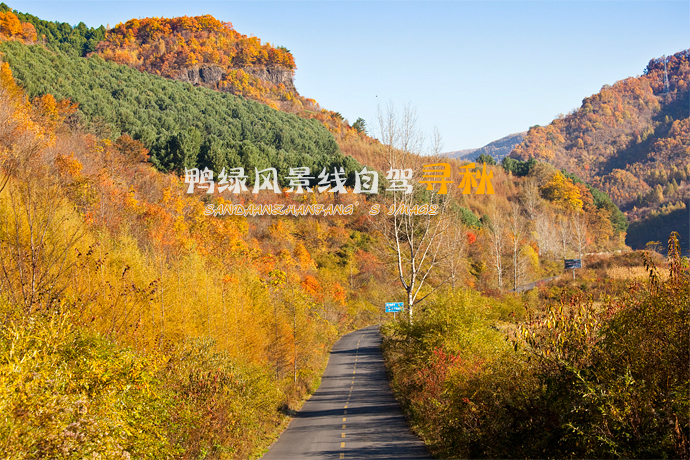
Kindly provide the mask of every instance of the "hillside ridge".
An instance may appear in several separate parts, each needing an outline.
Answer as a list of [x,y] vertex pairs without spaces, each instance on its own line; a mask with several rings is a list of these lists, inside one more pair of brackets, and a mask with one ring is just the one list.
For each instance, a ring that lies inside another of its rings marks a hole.
[[498,162],[510,154],[517,145],[522,142],[527,132],[527,131],[510,134],[491,142],[480,148],[466,149],[444,153],[443,155],[450,158],[454,158],[459,160],[474,161],[482,154],[491,156]]
[[[660,214],[667,214],[678,208],[684,208],[690,194],[690,113],[688,109],[690,78],[690,50],[683,50],[671,56],[651,60],[641,76],[627,78],[610,85],[604,85],[600,92],[583,99],[582,106],[567,115],[558,117],[546,126],[531,127],[524,140],[511,151],[510,157],[522,160],[533,158],[542,161],[547,161],[584,179],[588,183],[606,192],[627,215],[630,221],[642,221]],[[650,225],[649,240],[664,240],[663,234],[654,239],[653,229]],[[636,241],[645,238],[638,235]]]

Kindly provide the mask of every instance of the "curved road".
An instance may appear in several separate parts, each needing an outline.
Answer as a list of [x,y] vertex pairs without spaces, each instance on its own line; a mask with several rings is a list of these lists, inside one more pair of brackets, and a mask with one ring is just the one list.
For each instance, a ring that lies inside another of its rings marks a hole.
[[262,458],[266,460],[313,459],[432,459],[424,445],[409,429],[401,410],[390,389],[380,348],[381,337],[376,325],[350,333],[342,338],[334,345],[320,387],[295,416],[285,431]]

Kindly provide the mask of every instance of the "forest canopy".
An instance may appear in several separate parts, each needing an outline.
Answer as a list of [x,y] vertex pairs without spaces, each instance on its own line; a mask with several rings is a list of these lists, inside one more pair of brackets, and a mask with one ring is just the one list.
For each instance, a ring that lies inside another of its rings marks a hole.
[[28,46],[16,41],[0,42],[0,49],[18,81],[22,84],[31,98],[51,93],[58,100],[68,99],[79,105],[78,113],[88,127],[114,138],[125,132],[141,142],[150,150],[152,162],[163,171],[181,171],[185,168],[206,167],[218,172],[223,168],[244,167],[246,171],[275,167],[281,177],[287,175],[290,167],[309,167],[313,171],[342,166],[348,175],[358,167],[357,162],[341,153],[334,137],[321,123],[275,110],[265,105],[226,93],[222,93],[180,82],[171,81],[104,60],[97,56],[86,59],[52,52],[40,46]]

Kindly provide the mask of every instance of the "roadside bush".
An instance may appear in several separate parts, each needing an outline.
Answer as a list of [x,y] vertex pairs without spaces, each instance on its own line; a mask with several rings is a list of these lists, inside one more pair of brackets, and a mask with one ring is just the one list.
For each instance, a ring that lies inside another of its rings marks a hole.
[[495,307],[477,294],[465,293],[430,305],[409,329],[403,324],[384,328],[386,356],[396,390],[417,429],[436,455],[447,458],[690,458],[688,435],[690,428],[690,275],[687,271],[687,260],[681,259],[676,234],[669,241],[669,276],[661,278],[652,258],[645,259],[650,279],[645,283],[633,282],[623,295],[608,299],[599,307],[578,290],[562,291],[559,301],[551,301],[539,310],[541,316],[515,326],[495,321]]
[[508,318],[512,310],[512,302],[506,303],[496,299],[484,296],[470,289],[458,289],[447,292],[446,296],[426,305],[414,319],[411,326],[404,321],[384,326],[384,350],[392,379],[392,387],[411,416],[415,429],[427,442],[433,453],[444,455],[450,455],[457,450],[453,447],[457,440],[458,407],[453,402],[462,398],[456,390],[460,386],[470,386],[477,383],[477,378],[493,377],[492,369],[505,369],[506,356],[513,352],[498,326],[500,317]]
[[248,458],[258,456],[257,446],[264,446],[285,418],[280,409],[284,399],[266,367],[235,364],[225,353],[217,352],[212,341],[205,339],[192,340],[174,347],[166,356],[153,352],[147,353],[148,359],[134,351],[120,346],[98,334],[76,326],[70,312],[40,312],[28,317],[21,316],[21,309],[4,305],[0,314],[0,427],[0,457],[7,459],[38,459],[49,458],[72,459],[95,458],[120,459],[202,459]]
[[181,446],[184,454],[181,458],[190,459],[212,458],[216,459],[237,458],[249,458],[256,455],[255,446],[269,444],[262,441],[274,433],[276,427],[285,417],[279,412],[284,399],[267,369],[263,367],[237,364],[227,353],[217,351],[211,339],[195,339],[176,346],[170,353],[171,357],[161,375],[167,389],[174,393],[175,411],[170,415],[178,430],[173,436],[175,443]]
[[1,457],[7,459],[36,459],[51,458],[72,459],[95,458],[122,459],[171,459],[177,451],[168,440],[171,427],[166,421],[171,402],[167,394],[158,391],[155,375],[161,363],[154,359],[145,359],[130,350],[118,347],[101,336],[75,327],[69,314],[55,312],[39,313],[22,318],[14,307],[2,307],[2,321],[0,328],[0,414]]

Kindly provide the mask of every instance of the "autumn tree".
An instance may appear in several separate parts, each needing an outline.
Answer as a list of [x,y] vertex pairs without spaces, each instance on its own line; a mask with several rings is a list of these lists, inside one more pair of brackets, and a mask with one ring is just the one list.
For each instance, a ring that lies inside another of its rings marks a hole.
[[523,187],[522,186],[521,202],[525,210],[530,221],[534,222],[538,217],[543,201],[540,195],[539,188],[536,179],[532,178],[528,178]]
[[566,216],[558,214],[557,217],[557,221],[555,226],[558,240],[561,251],[561,255],[563,259],[567,259],[568,254],[568,250],[571,242],[572,237],[571,224],[570,220]]
[[36,30],[32,24],[25,22],[21,22],[17,15],[10,11],[2,12],[0,10],[0,37],[4,36],[12,38],[18,38],[30,43],[35,42],[37,37]]
[[26,312],[51,305],[65,289],[65,278],[74,267],[74,247],[83,234],[79,221],[59,184],[51,174],[45,160],[54,140],[44,127],[33,121],[39,116],[30,105],[25,104],[6,64],[0,70],[0,138],[0,255],[0,285],[4,293],[14,304],[23,306]]
[[523,253],[523,241],[526,231],[526,227],[522,211],[518,203],[512,202],[507,221],[507,232],[512,258],[513,284],[513,289],[517,288],[519,279],[523,271],[521,266],[522,264],[521,257]]
[[489,220],[486,233],[489,242],[491,263],[496,272],[499,290],[503,288],[503,277],[504,271],[503,256],[507,241],[506,217],[503,211],[494,203],[490,209],[488,216]]
[[551,256],[555,254],[557,250],[557,231],[555,223],[555,217],[552,211],[548,210],[544,210],[538,214],[534,223],[534,236],[538,246],[540,256]]
[[443,265],[443,269],[447,271],[452,289],[456,287],[456,282],[460,280],[461,274],[465,269],[465,258],[468,244],[468,231],[464,224],[458,222],[455,228],[451,229],[448,237],[443,241],[446,246],[445,250],[449,255],[447,259]]
[[572,211],[582,209],[583,204],[581,199],[580,190],[573,184],[572,180],[568,179],[562,173],[557,172],[550,181],[540,188],[540,192],[545,199],[554,203],[558,206],[567,211]]
[[353,123],[352,128],[355,129],[357,132],[362,133],[366,133],[366,123],[364,119],[360,117]]
[[570,226],[572,230],[572,240],[578,253],[578,258],[582,260],[583,252],[589,243],[588,232],[588,217],[586,213],[581,211],[573,214],[570,219]]

